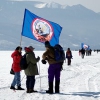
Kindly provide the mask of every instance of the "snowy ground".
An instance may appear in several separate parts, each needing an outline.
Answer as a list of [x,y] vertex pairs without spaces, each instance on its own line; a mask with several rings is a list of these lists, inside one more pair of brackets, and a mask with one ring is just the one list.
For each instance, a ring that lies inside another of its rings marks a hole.
[[[92,52],[92,56],[85,56],[85,58],[83,59],[78,55],[78,51],[74,51],[72,52],[73,54],[72,64],[71,66],[67,66],[67,63],[64,63],[64,69],[61,73],[61,79],[60,90],[60,94],[55,94],[49,95],[51,94],[46,94],[44,90],[47,90],[48,88],[48,78],[47,76],[48,64],[44,65],[41,62],[41,60],[38,64],[39,69],[40,67],[40,76],[36,76],[36,81],[35,90],[41,91],[38,93],[34,93],[28,94],[27,95],[26,90],[22,91],[17,91],[19,90],[14,91],[9,89],[12,81],[13,79],[13,75],[9,74],[12,62],[11,55],[12,51],[0,51],[0,100],[38,100],[100,100],[100,53],[97,54],[97,52]],[[26,78],[23,70],[21,73],[22,82],[22,87],[26,89],[25,84]],[[41,51],[35,51],[36,56],[41,56],[43,52]],[[23,53],[24,55],[24,52]]]

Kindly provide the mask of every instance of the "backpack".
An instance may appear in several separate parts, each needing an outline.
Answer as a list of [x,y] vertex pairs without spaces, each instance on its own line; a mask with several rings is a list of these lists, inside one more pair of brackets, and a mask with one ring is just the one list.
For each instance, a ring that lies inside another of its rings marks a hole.
[[60,46],[62,45],[56,44],[54,47],[54,57],[56,61],[62,61],[62,63],[65,59],[65,53],[62,47]]
[[26,59],[26,55],[28,54],[24,54],[21,59],[20,63],[20,67],[22,71],[23,70],[27,69],[28,65]]
[[71,51],[67,51],[66,54],[66,58],[70,58],[71,59],[72,58],[72,54]]

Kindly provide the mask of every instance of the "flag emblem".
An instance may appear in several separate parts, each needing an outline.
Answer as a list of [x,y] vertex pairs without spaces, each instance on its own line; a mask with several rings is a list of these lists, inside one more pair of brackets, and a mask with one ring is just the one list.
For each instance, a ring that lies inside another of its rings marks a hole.
[[34,35],[37,40],[41,42],[50,41],[53,35],[53,27],[52,26],[47,20],[39,18],[35,18],[32,22],[32,27],[31,25],[33,35]]
[[89,49],[89,46],[87,44],[81,43],[81,48],[84,48],[85,50]]
[[89,46],[84,44],[83,47],[85,49],[89,48],[87,47]]

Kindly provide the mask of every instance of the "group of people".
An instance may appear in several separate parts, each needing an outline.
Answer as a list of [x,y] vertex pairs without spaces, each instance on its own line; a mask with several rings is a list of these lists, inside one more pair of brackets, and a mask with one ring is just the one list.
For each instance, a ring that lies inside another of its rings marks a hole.
[[83,48],[79,50],[79,56],[80,54],[83,60],[86,53],[86,56],[91,56],[92,50],[90,49],[88,50],[87,48],[86,50]]
[[96,49],[98,50],[94,49],[94,52],[98,52],[96,53],[100,52],[100,49]]
[[[34,48],[31,46],[27,47],[24,48],[26,56],[26,60],[28,65],[27,69],[24,70],[26,77],[26,85],[27,91],[25,92],[29,93],[36,92],[34,89],[35,81],[35,75],[38,75],[38,72],[37,63],[40,59],[40,57],[37,57],[36,59],[34,52],[33,52],[35,48]],[[20,70],[21,72],[20,63],[22,55],[21,51],[22,53],[22,47],[18,46],[15,50],[11,55],[11,56],[13,59],[12,68],[14,72],[14,78],[11,84],[11,85],[10,89],[23,90],[24,90],[21,86],[21,79]],[[17,88],[14,87],[17,85]]]
[[[45,45],[46,51],[44,52],[42,56],[42,60],[41,60],[43,64],[46,64],[47,61],[49,63],[48,74],[48,87],[49,87],[47,91],[46,89],[46,93],[53,94],[54,92],[53,87],[54,77],[55,79],[55,93],[59,93],[60,91],[60,78],[62,67],[64,61],[55,61],[54,56],[54,50],[53,48],[47,40],[45,43]],[[36,92],[38,91],[34,90],[35,80],[35,75],[39,75],[37,65],[37,61],[38,63],[40,59],[39,55],[36,59],[34,52],[35,47],[34,49],[32,46],[29,46],[24,48],[26,56],[26,59],[28,66],[24,71],[26,76],[26,86],[27,90],[26,93],[31,93]],[[22,55],[21,50],[22,52],[22,48],[19,45],[15,50],[11,55],[11,56],[13,59],[13,61],[12,68],[15,73],[13,81],[12,81],[10,89],[23,90],[24,90],[21,86],[21,77],[20,73],[21,69],[20,66],[20,62]],[[71,63],[72,54],[70,48],[68,48],[68,50],[66,52],[66,57],[68,60],[68,65],[72,64]],[[17,85],[17,88],[14,87]]]

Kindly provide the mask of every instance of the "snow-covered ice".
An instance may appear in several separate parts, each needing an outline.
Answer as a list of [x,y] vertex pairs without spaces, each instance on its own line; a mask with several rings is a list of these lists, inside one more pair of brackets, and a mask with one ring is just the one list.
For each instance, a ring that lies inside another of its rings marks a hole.
[[[12,62],[11,53],[14,51],[0,51],[0,100],[38,100],[100,100],[100,53],[96,54],[98,53],[93,51],[91,56],[85,56],[85,57],[83,60],[80,55],[79,57],[78,51],[72,51],[73,57],[71,66],[67,66],[67,63],[65,62],[63,67],[63,71],[61,71],[61,77],[60,90],[60,94],[46,94],[45,91],[46,90],[48,89],[48,68],[48,64],[44,65],[41,62],[37,63],[40,70],[40,75],[36,76],[36,80],[35,89],[39,91],[39,93],[34,93],[28,94],[27,95],[26,90],[22,91],[16,90],[17,91],[10,90],[10,86],[13,79],[13,75],[9,74]],[[22,87],[26,89],[26,84],[25,86],[26,80],[26,78],[23,70],[21,73],[21,79]],[[35,51],[35,55],[41,57],[43,51]],[[24,55],[24,50],[23,53]]]

